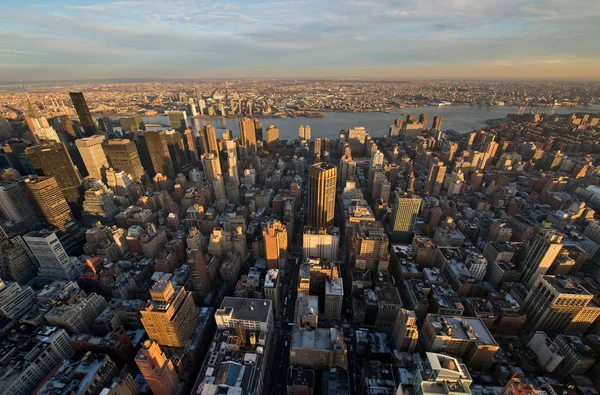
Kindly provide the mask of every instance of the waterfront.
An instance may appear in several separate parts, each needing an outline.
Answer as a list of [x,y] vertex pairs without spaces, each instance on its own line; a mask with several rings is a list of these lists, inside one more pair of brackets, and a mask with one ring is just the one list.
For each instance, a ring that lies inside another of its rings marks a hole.
[[[487,126],[486,120],[506,117],[510,113],[515,113],[520,109],[516,107],[504,106],[486,107],[465,106],[425,106],[419,107],[405,108],[395,112],[385,113],[372,112],[366,113],[355,113],[327,112],[323,118],[259,118],[263,124],[263,131],[272,124],[279,128],[280,139],[297,139],[298,126],[307,124],[311,126],[312,138],[318,137],[334,139],[339,136],[339,131],[356,126],[364,126],[373,137],[380,137],[388,134],[389,126],[397,118],[405,118],[408,113],[417,116],[421,113],[427,113],[429,117],[428,127],[435,115],[441,115],[443,119],[442,129],[455,131],[462,134]],[[220,138],[225,128],[232,130],[234,137],[239,137],[239,118],[218,118],[196,118],[188,120],[196,131],[204,124],[211,124],[217,128],[217,134]],[[600,112],[600,105],[585,107],[569,107],[539,108],[539,113],[555,113],[562,114],[576,112],[586,112],[595,113]],[[145,117],[144,122],[168,125],[168,120],[166,116]],[[163,128],[150,128],[154,129],[165,129]]]

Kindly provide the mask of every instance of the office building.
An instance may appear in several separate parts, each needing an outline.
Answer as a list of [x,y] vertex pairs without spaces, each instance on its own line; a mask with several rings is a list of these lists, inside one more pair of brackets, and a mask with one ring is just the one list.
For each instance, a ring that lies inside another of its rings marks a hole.
[[554,344],[564,357],[553,372],[554,375],[561,380],[563,380],[572,375],[583,375],[589,372],[595,366],[598,361],[597,356],[587,344],[585,344],[581,337],[570,335],[558,334],[554,340]]
[[129,117],[121,117],[119,118],[121,129],[123,133],[132,133],[145,128],[142,115],[137,115]]
[[167,115],[170,123],[170,128],[176,131],[180,132],[184,132],[188,126],[187,123],[187,115],[185,111],[168,111]]
[[412,242],[414,228],[420,208],[422,202],[421,198],[415,195],[410,195],[406,193],[402,194],[397,191],[394,195],[392,215],[389,218],[389,224],[391,241],[395,243],[402,243],[407,244]]
[[434,116],[432,124],[432,129],[439,130],[441,130],[442,123],[443,117],[439,115],[435,116]]
[[[593,297],[583,286],[572,277],[554,276],[542,275],[528,293],[524,303],[524,310],[527,316],[527,320],[526,325],[530,331],[543,331],[550,335],[561,333],[565,333],[578,316],[589,304]],[[579,322],[589,327],[596,317],[591,317],[588,322]]]
[[60,364],[52,375],[42,382],[41,386],[36,391],[36,395],[57,395],[58,391],[62,394],[84,395],[91,394],[99,394],[103,390],[104,386],[110,384],[115,377],[119,374],[119,370],[116,365],[108,355],[88,352],[80,360],[64,361]]
[[341,159],[339,166],[338,183],[338,187],[344,186],[348,180],[352,180],[355,178],[356,170],[356,162],[352,158],[351,154],[344,154]]
[[25,152],[37,174],[41,176],[52,177],[55,179],[66,200],[70,204],[78,204],[81,197],[80,191],[81,183],[81,179],[79,173],[65,147],[62,143],[54,142],[45,142],[36,146],[26,148]]
[[483,371],[490,365],[494,356],[499,349],[498,345],[483,322],[479,319],[459,316],[446,316],[435,314],[428,314],[423,325],[420,334],[425,351],[432,352],[443,352],[456,358],[462,358],[470,368]]
[[72,281],[78,278],[82,270],[82,266],[76,257],[69,257],[63,246],[57,237],[55,232],[46,230],[31,232],[24,236],[24,240],[27,245],[39,264],[38,281],[42,283],[49,283],[55,280],[68,280]]
[[364,270],[369,269],[371,272],[384,271],[388,270],[390,256],[389,247],[389,240],[384,227],[378,220],[374,222],[361,222],[354,226],[348,238],[350,257],[353,267]]
[[212,183],[219,177],[222,177],[222,172],[220,162],[218,157],[211,153],[202,154],[201,158],[204,172],[204,176],[206,177],[207,182]]
[[427,182],[426,183],[424,192],[432,196],[436,197],[440,194],[444,180],[447,168],[441,161],[435,159],[432,163],[429,170]]
[[534,237],[525,257],[521,263],[520,270],[522,273],[521,281],[531,289],[541,276],[545,275],[562,249],[562,235],[554,233],[547,234],[539,234]]
[[298,131],[299,140],[303,141],[304,140],[308,141],[311,137],[311,129],[309,125],[303,126],[304,125],[300,125]]
[[[17,237],[11,240],[7,240],[0,241],[0,277],[6,280],[14,281],[21,285],[25,284],[31,280],[37,275],[38,267],[34,257],[29,250],[21,237]],[[1,228],[0,230],[0,240],[3,238]]]
[[250,118],[245,117],[239,121],[241,145],[245,148],[247,154],[248,153],[255,152],[257,149],[257,139],[256,134],[255,125],[254,121]]
[[206,154],[211,153],[218,158],[219,154],[219,149],[216,134],[216,129],[211,125],[209,124],[202,127],[199,132],[199,137],[201,145],[202,154]]
[[396,350],[400,352],[414,352],[418,342],[419,335],[416,315],[414,311],[402,308],[398,313],[393,328],[394,342]]
[[286,227],[278,220],[273,220],[266,225],[263,230],[263,236],[265,252],[265,256],[267,263],[269,269],[282,269],[285,265],[287,257],[288,241],[288,236]]
[[266,130],[266,135],[265,144],[267,148],[272,149],[276,148],[279,140],[279,129],[273,125],[270,125]]
[[93,135],[95,136],[86,137],[76,140],[75,143],[87,170],[89,176],[93,177],[98,180],[106,180],[105,172],[109,167],[107,159],[102,145],[105,139],[103,135]]
[[308,224],[313,227],[320,228],[329,227],[333,225],[336,195],[336,167],[327,163],[321,162],[315,164],[309,169],[308,192]]
[[12,319],[18,319],[32,308],[35,302],[35,294],[31,287],[23,287],[15,282],[9,282],[3,281],[0,277],[0,317]]
[[142,166],[136,144],[127,139],[112,139],[103,147],[107,155],[111,165],[114,169],[122,171],[131,176],[133,180],[139,181],[144,174],[144,169]]
[[33,208],[26,196],[24,184],[21,180],[16,180],[14,181],[0,181],[0,212],[5,219],[19,223],[34,224],[38,222]]
[[334,227],[329,229],[321,228],[313,228],[308,226],[304,228],[302,245],[304,258],[318,258],[324,261],[334,262],[338,260],[338,255],[340,244],[340,233],[338,228]]
[[70,92],[69,95],[74,106],[80,122],[84,130],[85,136],[91,136],[96,134],[97,130],[96,125],[92,117],[86,101],[82,92]]
[[328,368],[347,368],[347,351],[343,336],[341,329],[337,328],[300,329],[296,326],[293,331],[290,346],[290,365],[295,366],[300,366],[313,369]]
[[65,330],[54,327],[43,326],[32,335],[18,339],[19,343],[14,344],[13,354],[5,355],[0,364],[0,387],[4,393],[14,395],[30,395],[36,388],[60,363],[71,358],[74,353],[69,341],[69,336]]
[[[470,389],[472,381],[469,371],[466,366],[461,363],[457,359],[444,354],[426,352],[426,358],[419,361],[412,377],[411,385],[415,395],[469,395],[473,393]],[[406,393],[403,382],[397,392],[400,394]]]
[[257,331],[265,333],[270,333],[274,324],[274,315],[271,300],[263,299],[254,299],[230,297],[225,297],[222,302],[219,309],[215,313],[216,324],[219,329],[236,329],[239,325],[248,331]]
[[25,180],[25,186],[28,193],[39,209],[47,223],[57,228],[61,231],[65,232],[68,224],[74,221],[73,215],[65,198],[56,181],[53,177],[30,177]]
[[150,291],[151,300],[149,300],[141,311],[141,321],[150,339],[155,341],[160,345],[172,347],[183,347],[186,342],[193,332],[197,324],[198,319],[191,293],[187,291],[181,286],[173,286],[170,281],[159,280],[155,282]]
[[170,157],[169,148],[167,144],[167,137],[165,131],[145,131],[144,136],[153,169],[155,174],[162,174],[173,179],[175,178],[176,174]]
[[95,325],[95,321],[108,306],[105,298],[95,293],[87,294],[81,291],[76,297],[65,303],[57,304],[43,316],[50,325],[64,329],[71,333],[81,334],[86,333],[91,333]]
[[324,314],[324,318],[327,320],[340,320],[342,313],[342,304],[344,295],[343,286],[343,280],[339,277],[336,278],[328,277],[325,282]]
[[169,360],[161,350],[157,342],[145,339],[140,350],[134,359],[136,363],[154,395],[175,395],[179,386],[179,377],[171,360]]
[[276,315],[279,310],[279,304],[281,291],[280,288],[281,286],[280,282],[279,269],[269,269],[266,274],[263,287],[265,299],[271,299],[273,308]]
[[177,131],[170,130],[165,132],[167,145],[173,168],[176,175],[184,169],[188,163],[188,154],[186,150],[182,136],[183,134]]
[[[192,276],[192,280],[197,288],[196,291],[203,295],[209,294],[212,290],[212,280],[207,269],[206,259],[211,258],[208,256],[204,257],[201,249],[196,249],[194,253],[193,263],[188,261],[188,265],[190,266]],[[191,235],[193,230],[195,235],[201,235],[197,228],[191,228],[190,233]],[[188,236],[188,247],[189,245],[189,238]],[[188,257],[190,254],[188,251]]]
[[24,119],[30,132],[32,135],[36,143],[40,143],[46,140],[51,140],[57,142],[61,142],[55,129],[50,125],[45,117],[41,116],[24,115]]

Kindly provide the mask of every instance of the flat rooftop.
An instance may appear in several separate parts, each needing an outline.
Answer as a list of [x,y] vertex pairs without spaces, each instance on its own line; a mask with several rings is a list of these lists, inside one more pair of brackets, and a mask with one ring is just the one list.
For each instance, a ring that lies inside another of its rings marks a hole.
[[478,344],[493,345],[497,346],[497,343],[485,325],[480,319],[476,318],[457,316],[446,316],[434,314],[429,314],[429,317],[438,336],[449,336],[453,339],[462,340],[471,340],[477,342]]
[[216,313],[217,314],[224,312],[231,312],[231,319],[246,321],[253,321],[266,322],[268,319],[272,301],[267,299],[254,299],[230,297],[225,297],[219,309]]

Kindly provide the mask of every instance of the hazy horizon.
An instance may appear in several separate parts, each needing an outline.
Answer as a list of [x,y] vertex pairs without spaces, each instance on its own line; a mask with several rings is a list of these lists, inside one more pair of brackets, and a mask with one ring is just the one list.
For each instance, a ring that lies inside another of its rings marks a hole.
[[333,79],[347,78],[368,79],[461,79],[593,81],[600,80],[600,55],[595,38],[599,32],[600,2],[593,0],[537,0],[525,2],[514,0],[433,0],[426,2],[415,0],[359,0],[323,2],[307,0],[289,1],[238,1],[220,2],[184,0],[157,2],[149,0],[116,1],[80,0],[21,1],[9,0],[4,4],[5,14],[11,16],[0,24],[0,44],[3,49],[3,59],[0,63],[0,81],[7,83],[23,80],[43,82],[64,81],[215,79]]

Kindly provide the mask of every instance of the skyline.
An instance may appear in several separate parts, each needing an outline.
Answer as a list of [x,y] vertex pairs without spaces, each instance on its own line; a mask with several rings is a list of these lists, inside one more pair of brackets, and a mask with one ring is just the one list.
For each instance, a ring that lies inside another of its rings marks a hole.
[[0,81],[64,81],[127,79],[316,78],[411,79],[528,79],[600,80],[600,56],[594,54],[594,37],[600,30],[595,21],[600,14],[600,3],[588,0],[567,3],[556,0],[541,0],[525,3],[511,0],[506,2],[460,0],[451,3],[435,0],[427,3],[412,1],[341,1],[324,4],[315,1],[197,2],[184,0],[155,5],[152,1],[95,1],[84,4],[80,1],[10,1],[5,5],[12,20],[0,21],[0,45],[5,49],[0,68]]

